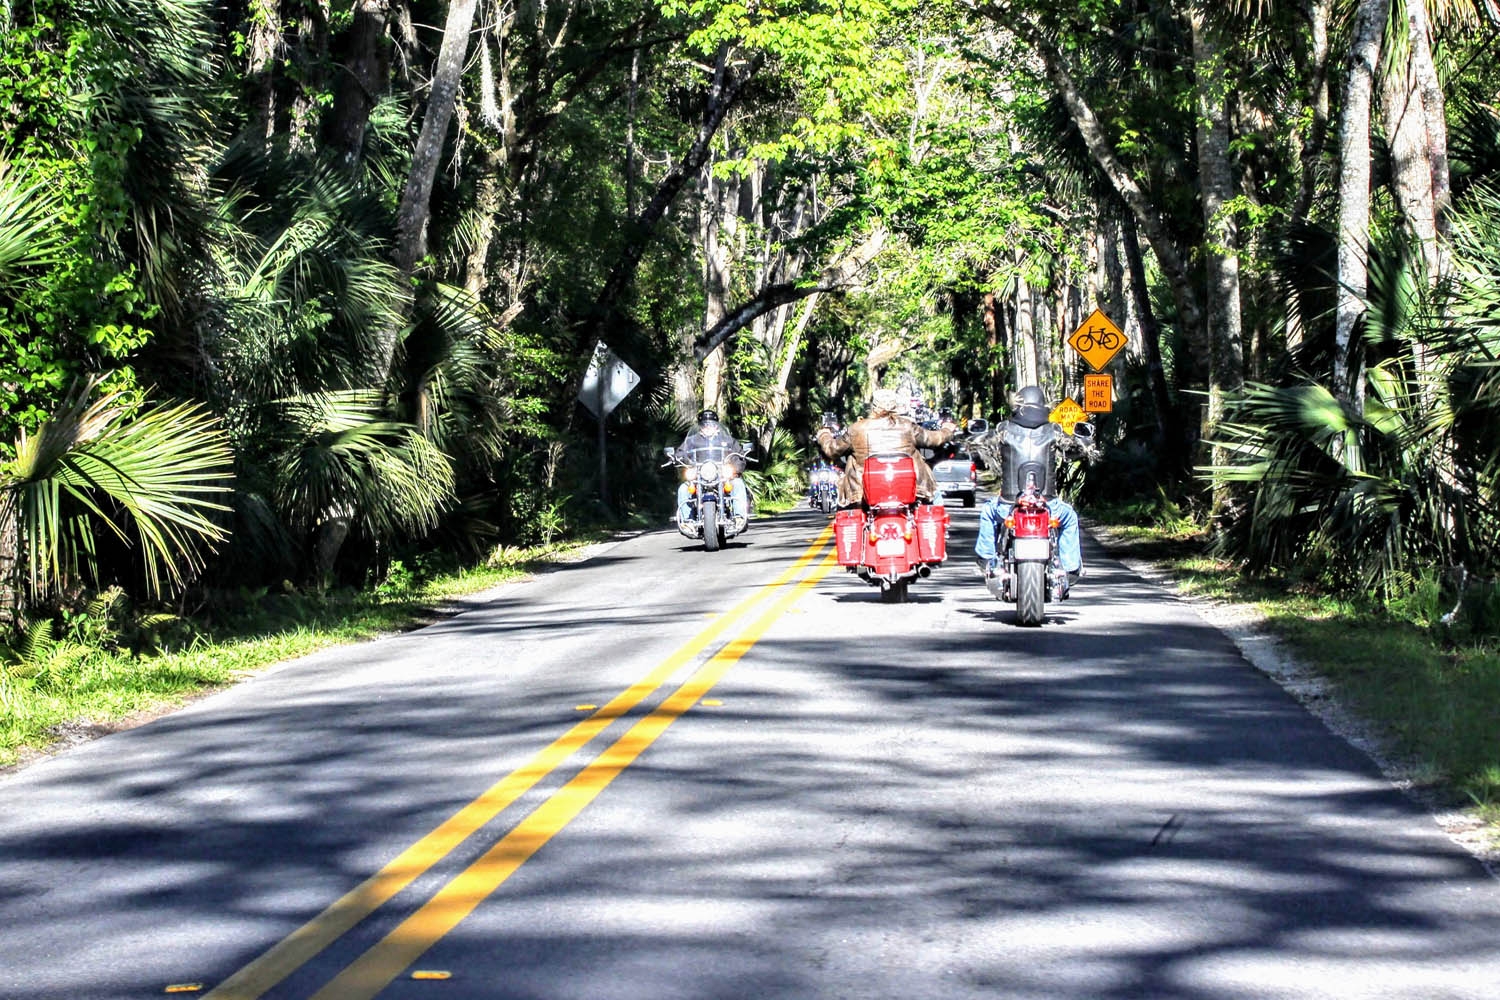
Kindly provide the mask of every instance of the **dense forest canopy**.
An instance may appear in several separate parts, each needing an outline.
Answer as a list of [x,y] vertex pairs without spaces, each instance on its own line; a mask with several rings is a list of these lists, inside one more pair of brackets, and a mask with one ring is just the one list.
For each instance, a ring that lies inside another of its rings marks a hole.
[[[1076,397],[1087,367],[1064,341],[1095,307],[1125,330],[1112,413],[1099,420],[1108,451],[1080,485],[1086,496],[1164,495],[1201,504],[1225,552],[1258,572],[1300,567],[1333,586],[1375,589],[1416,564],[1495,572],[1500,333],[1500,66],[1500,8],[1491,0],[1198,4],[1152,0],[957,2],[953,0],[418,0],[9,0],[0,7],[0,608],[7,624],[89,587],[120,584],[142,599],[232,581],[358,582],[413,547],[472,553],[635,511],[665,515],[671,500],[655,455],[706,404],[759,446],[758,490],[795,491],[818,413],[857,415],[876,386],[906,384],[966,417],[994,417],[1022,384]],[[607,424],[611,509],[603,508],[595,426],[575,395],[600,340],[643,377]]]

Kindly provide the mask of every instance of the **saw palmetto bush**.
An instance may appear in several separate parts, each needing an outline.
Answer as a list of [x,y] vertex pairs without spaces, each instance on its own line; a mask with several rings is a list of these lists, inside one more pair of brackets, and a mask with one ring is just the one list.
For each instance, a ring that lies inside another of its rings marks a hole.
[[102,543],[107,535],[134,554],[146,592],[154,597],[191,579],[202,568],[207,554],[226,537],[223,515],[232,480],[232,456],[222,427],[199,406],[184,404],[141,408],[114,393],[91,399],[93,383],[83,383],[36,432],[19,436],[14,460],[0,468],[0,524],[10,537],[4,542],[16,555],[9,578],[0,584],[12,590],[23,587],[33,603],[73,584],[95,584],[120,574],[121,567],[108,564]]
[[[1500,435],[1495,429],[1500,410],[1500,199],[1479,192],[1471,196],[1456,225],[1456,270],[1453,282],[1431,289],[1404,254],[1390,254],[1373,260],[1363,340],[1369,364],[1360,403],[1343,402],[1311,378],[1289,386],[1250,384],[1232,404],[1215,438],[1227,448],[1229,461],[1204,473],[1216,483],[1233,485],[1237,501],[1223,518],[1218,550],[1254,572],[1287,571],[1310,574],[1339,589],[1367,591],[1385,599],[1424,575],[1490,575],[1500,568],[1496,484],[1500,469]],[[1425,344],[1432,360],[1425,372],[1417,368],[1411,347]]]

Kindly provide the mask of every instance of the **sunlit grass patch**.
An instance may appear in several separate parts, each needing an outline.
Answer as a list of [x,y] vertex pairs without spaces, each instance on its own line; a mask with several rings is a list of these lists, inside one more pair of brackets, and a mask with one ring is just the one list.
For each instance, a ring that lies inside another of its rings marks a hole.
[[0,767],[8,766],[58,743],[120,727],[134,718],[154,716],[199,696],[253,675],[270,666],[332,646],[364,641],[416,627],[431,620],[445,603],[522,578],[550,562],[565,561],[587,544],[587,540],[539,547],[498,549],[482,564],[439,571],[409,570],[400,567],[372,591],[304,594],[289,590],[238,595],[182,630],[183,638],[165,650],[132,651],[101,627],[87,630],[99,643],[50,638],[26,644],[20,636],[0,666]]

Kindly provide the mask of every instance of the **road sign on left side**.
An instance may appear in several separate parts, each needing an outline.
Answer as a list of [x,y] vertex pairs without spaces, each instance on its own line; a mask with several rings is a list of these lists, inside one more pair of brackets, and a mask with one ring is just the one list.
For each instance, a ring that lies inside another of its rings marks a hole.
[[606,417],[639,383],[641,377],[601,341],[597,343],[577,399],[597,417]]

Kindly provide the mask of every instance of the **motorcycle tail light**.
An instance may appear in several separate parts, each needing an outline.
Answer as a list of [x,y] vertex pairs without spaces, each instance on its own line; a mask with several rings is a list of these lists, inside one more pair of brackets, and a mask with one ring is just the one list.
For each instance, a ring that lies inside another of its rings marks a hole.
[[1049,519],[1050,527],[1054,529],[1060,527],[1060,521],[1057,517],[1053,517]]
[[1004,522],[1006,528],[1013,531],[1015,527],[1015,522],[1014,517],[1007,517]]

